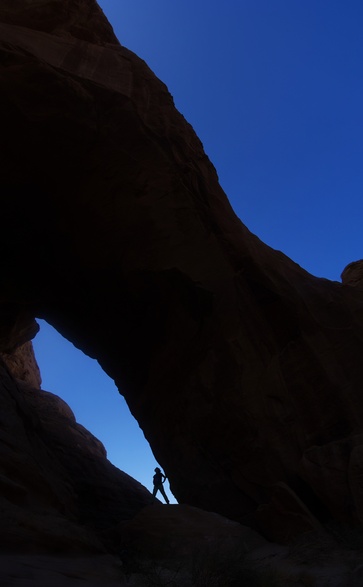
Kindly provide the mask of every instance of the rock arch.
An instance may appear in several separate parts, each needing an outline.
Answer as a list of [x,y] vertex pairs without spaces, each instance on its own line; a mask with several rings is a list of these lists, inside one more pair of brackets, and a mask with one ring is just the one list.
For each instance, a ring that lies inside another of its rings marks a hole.
[[83,351],[96,358],[121,390],[170,480],[172,489],[179,501],[210,510],[251,525],[274,538],[286,537],[331,518],[360,525],[362,518],[363,498],[360,484],[363,405],[361,397],[363,316],[360,289],[313,277],[280,252],[270,249],[246,228],[235,215],[198,138],[173,103],[165,85],[157,79],[144,62],[119,44],[95,0],[51,2],[59,8],[55,19],[48,17],[47,0],[32,6],[26,2],[5,0],[0,10],[1,66],[1,123],[4,155],[1,168],[2,209],[1,350],[8,352],[35,336],[35,317],[44,318]]

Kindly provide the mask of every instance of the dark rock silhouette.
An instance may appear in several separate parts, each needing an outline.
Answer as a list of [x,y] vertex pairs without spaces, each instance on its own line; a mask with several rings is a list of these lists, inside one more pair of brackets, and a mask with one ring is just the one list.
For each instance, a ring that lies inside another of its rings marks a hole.
[[[180,502],[214,512],[257,529],[267,537],[283,541],[329,521],[358,526],[362,524],[363,376],[363,300],[360,288],[314,277],[280,252],[270,249],[246,228],[236,216],[218,182],[217,174],[190,125],[175,108],[171,95],[143,61],[119,43],[95,0],[45,0],[33,4],[23,0],[3,0],[0,10],[1,100],[1,248],[2,252],[0,350],[7,355],[36,335],[36,317],[44,318],[76,346],[96,359],[116,382],[170,481],[172,492]],[[79,471],[77,464],[59,460],[57,491],[50,485],[46,498],[72,510],[74,506],[66,480],[70,476],[86,483],[90,470]],[[25,392],[26,411],[37,414],[43,399]],[[26,480],[14,476],[18,500],[23,499]],[[48,427],[47,418],[41,423],[56,445],[58,425]],[[39,474],[21,467],[24,477],[29,474],[36,494]],[[135,512],[147,497],[141,490],[133,507]],[[45,448],[36,435],[34,442],[43,455]],[[71,515],[92,519],[86,506],[84,512]],[[6,451],[2,457],[5,470],[10,456]],[[16,438],[22,434],[16,423],[12,431]]]
[[18,379],[14,380],[7,367],[0,366],[1,437],[0,466],[0,496],[2,508],[0,539],[2,553],[16,550],[32,552],[89,552],[102,553],[106,552],[104,530],[132,517],[152,501],[150,493],[139,483],[112,465],[107,459],[106,452],[101,442],[77,422],[69,406],[54,394],[32,387]]

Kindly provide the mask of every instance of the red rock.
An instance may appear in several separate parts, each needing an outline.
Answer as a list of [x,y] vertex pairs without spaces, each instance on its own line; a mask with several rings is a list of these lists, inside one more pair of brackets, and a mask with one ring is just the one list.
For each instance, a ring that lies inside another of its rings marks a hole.
[[363,283],[363,261],[359,260],[351,263],[346,266],[343,271],[341,275],[342,283],[347,285],[361,288]]
[[[219,184],[217,175],[192,128],[175,108],[170,94],[142,60],[116,42],[111,28],[93,0],[31,2],[6,0],[0,11],[0,118],[4,148],[0,178],[2,189],[2,229],[0,235],[3,256],[0,316],[6,317],[0,328],[1,349],[8,352],[35,335],[34,317],[44,317],[68,339],[99,362],[116,383],[145,434],[179,501],[256,526],[262,522],[256,512],[268,511],[267,532],[273,534],[270,521],[277,518],[282,502],[274,498],[276,486],[284,486],[289,508],[288,531],[291,536],[295,502],[300,529],[302,505],[311,513],[310,519],[361,523],[362,499],[358,459],[363,420],[362,381],[363,300],[359,288],[313,277],[280,252],[268,248],[238,220]],[[352,485],[341,482],[346,470],[351,475]]]
[[241,557],[246,553],[265,545],[266,541],[254,531],[237,523],[210,512],[206,512],[186,505],[152,505],[141,510],[132,520],[121,525],[121,536],[129,548],[137,548],[137,555],[157,560],[177,561],[185,568],[195,559],[197,560],[204,555],[218,554],[222,559],[237,553]]
[[7,370],[0,366],[0,437],[1,441],[0,460],[0,494],[1,516],[0,544],[2,552],[70,552],[79,553],[106,552],[102,534],[103,530],[131,517],[152,501],[151,494],[136,481],[112,465],[107,459],[104,447],[93,435],[77,423],[72,412],[65,402],[53,394],[35,389],[12,378]]
[[18,347],[11,353],[0,353],[0,355],[14,378],[36,389],[40,389],[41,385],[41,377],[39,369],[34,353],[32,344],[30,341]]

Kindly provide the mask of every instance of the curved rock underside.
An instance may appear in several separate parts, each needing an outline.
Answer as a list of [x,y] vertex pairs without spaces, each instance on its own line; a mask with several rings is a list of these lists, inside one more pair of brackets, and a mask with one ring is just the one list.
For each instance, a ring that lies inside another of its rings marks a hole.
[[[314,277],[284,255],[261,242],[238,220],[219,184],[217,174],[190,125],[175,108],[167,89],[142,60],[120,44],[95,0],[2,0],[0,11],[1,125],[2,156],[1,175],[1,351],[7,355],[33,338],[37,331],[36,317],[43,318],[80,349],[96,359],[117,384],[171,482],[172,491],[180,502],[215,512],[258,529],[264,536],[280,541],[327,521],[360,526],[363,520],[363,299],[359,286],[359,264],[348,273],[347,285]],[[61,462],[50,478],[63,477],[57,488],[66,509],[72,465]],[[39,411],[40,398],[31,400],[25,393],[26,410]],[[148,502],[149,494],[140,489],[138,507]],[[45,449],[38,437],[34,442],[46,459]],[[3,471],[11,468],[4,456]]]

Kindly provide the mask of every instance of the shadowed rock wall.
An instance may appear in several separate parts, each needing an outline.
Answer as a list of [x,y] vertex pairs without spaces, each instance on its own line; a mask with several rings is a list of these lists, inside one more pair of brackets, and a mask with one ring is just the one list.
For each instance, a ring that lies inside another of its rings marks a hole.
[[102,444],[78,423],[70,409],[61,399],[49,392],[38,390],[14,380],[8,370],[0,362],[0,405],[1,409],[0,432],[1,443],[0,458],[1,552],[86,552],[103,553],[110,543],[105,531],[117,523],[131,518],[152,501],[150,493],[132,478],[117,469],[106,459],[106,452]]
[[169,478],[177,500],[256,526],[269,537],[283,539],[330,519],[361,525],[363,513],[362,473],[363,421],[362,381],[363,301],[360,289],[313,277],[281,253],[266,246],[241,223],[229,205],[214,168],[190,125],[174,107],[172,97],[143,61],[119,43],[94,0],[45,0],[36,4],[23,0],[4,0],[0,12],[0,110],[2,134],[1,194],[2,224],[0,240],[3,257],[0,294],[2,323],[0,337],[2,350],[10,351],[36,334],[35,316],[44,318],[83,351],[96,358],[119,387]]

